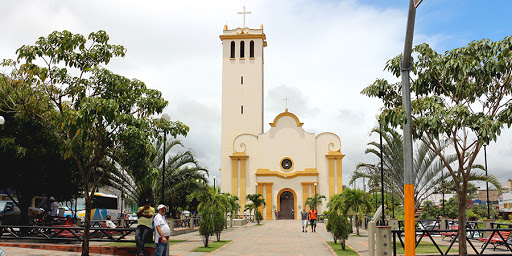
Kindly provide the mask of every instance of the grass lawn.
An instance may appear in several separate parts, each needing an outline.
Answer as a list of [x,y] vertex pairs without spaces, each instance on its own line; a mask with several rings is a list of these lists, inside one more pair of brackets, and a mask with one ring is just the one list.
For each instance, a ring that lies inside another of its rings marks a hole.
[[[137,244],[133,243],[115,242],[114,243],[110,243],[102,245],[103,246],[122,247],[120,246],[127,247],[136,247],[136,245]],[[188,240],[169,240],[169,244],[170,246],[175,244],[187,241]],[[154,247],[154,243],[147,243],[146,242],[145,247]]]
[[[417,253],[438,253],[438,251],[434,244],[430,242],[422,241],[421,241],[419,245],[417,247],[415,251]],[[397,242],[397,254],[402,254],[404,253],[404,249],[398,241]],[[443,252],[443,253],[447,250],[448,246],[438,245],[439,247]],[[458,252],[458,249],[453,246],[450,250],[450,253],[454,252]]]
[[339,243],[335,244],[334,242],[328,242],[329,246],[331,246],[331,247],[338,256],[359,256],[359,254],[358,254],[347,246],[346,247],[345,246],[346,250],[342,250],[341,248],[341,244]]
[[228,243],[232,241],[230,240],[222,240],[220,241],[213,241],[207,245],[209,246],[207,247],[202,246],[190,251],[193,252],[212,252],[223,246]]
[[261,226],[265,224],[255,224],[257,225],[253,225],[256,226]]

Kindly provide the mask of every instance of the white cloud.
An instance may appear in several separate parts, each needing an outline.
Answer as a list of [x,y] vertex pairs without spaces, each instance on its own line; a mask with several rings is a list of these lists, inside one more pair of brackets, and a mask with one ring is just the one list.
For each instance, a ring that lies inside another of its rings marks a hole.
[[[148,87],[159,89],[170,103],[167,111],[173,119],[182,121],[191,127],[191,132],[185,139],[186,147],[194,149],[199,160],[211,170],[213,175],[220,177],[220,131],[222,48],[219,37],[226,22],[229,28],[241,26],[242,17],[236,14],[244,4],[252,14],[246,17],[248,26],[254,28],[263,24],[268,43],[265,49],[265,123],[272,122],[275,116],[284,110],[284,97],[290,98],[289,109],[302,120],[307,131],[319,133],[326,131],[337,133],[342,141],[342,152],[347,155],[344,159],[344,184],[348,184],[350,173],[358,162],[376,161],[363,153],[370,138],[367,134],[376,123],[374,114],[381,105],[379,101],[361,95],[360,91],[377,78],[395,79],[383,70],[386,61],[402,51],[405,28],[406,12],[390,8],[378,8],[361,4],[356,0],[336,1],[315,1],[311,0],[291,1],[149,1],[28,1],[6,1],[0,11],[0,23],[4,31],[0,45],[0,58],[14,58],[17,47],[31,43],[55,30],[67,29],[84,35],[102,29],[109,33],[112,43],[124,45],[128,50],[126,58],[113,60],[108,68],[123,75],[144,81]],[[506,159],[512,154],[512,150],[506,141],[510,141],[510,135],[500,137],[503,143],[488,147],[489,164],[503,179],[508,175]],[[434,45],[451,39],[445,35],[425,35],[418,31],[415,42],[425,41]]]

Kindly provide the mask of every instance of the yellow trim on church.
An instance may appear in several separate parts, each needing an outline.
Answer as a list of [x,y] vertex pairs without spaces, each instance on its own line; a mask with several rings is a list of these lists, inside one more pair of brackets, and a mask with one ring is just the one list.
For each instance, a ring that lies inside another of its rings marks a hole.
[[[342,193],[343,188],[342,181],[342,159],[346,156],[339,151],[331,151],[325,156],[328,160],[328,166],[329,188],[329,197],[332,197],[336,192],[337,194]],[[335,177],[335,171],[336,173],[336,180]],[[336,169],[335,166],[335,161],[336,163]]]
[[[240,199],[241,205],[245,205],[246,183],[246,160],[250,157],[243,152],[235,152],[232,156],[228,156],[232,159],[232,191],[232,195],[238,196],[238,182],[240,179],[240,193],[241,197]],[[238,163],[240,160],[240,176],[239,174]]]
[[269,123],[271,127],[276,127],[277,123],[278,120],[283,117],[287,116],[291,117],[296,121],[297,127],[303,127],[301,126],[305,123],[301,123],[297,116],[292,113],[291,113],[286,110],[286,111],[280,114],[274,119],[273,123]]
[[242,39],[259,39],[266,40],[266,35],[264,34],[235,34],[231,35],[221,35],[219,36],[221,40],[225,40]]
[[271,171],[268,169],[257,169],[256,174],[256,176],[274,176],[285,179],[289,179],[294,178],[300,176],[318,176],[319,174],[316,168],[307,168],[303,171],[297,171],[290,173],[285,173],[278,171]]

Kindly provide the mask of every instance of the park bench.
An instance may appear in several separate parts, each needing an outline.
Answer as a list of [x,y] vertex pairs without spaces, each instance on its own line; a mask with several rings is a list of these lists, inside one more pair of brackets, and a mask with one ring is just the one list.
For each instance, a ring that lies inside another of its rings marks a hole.
[[[75,238],[83,236],[83,234],[78,231],[69,229],[53,229],[53,233],[58,237],[73,238]],[[60,227],[67,228],[74,227],[71,225],[67,225],[63,224],[65,225],[52,225],[52,227]]]
[[450,242],[456,235],[457,237],[458,229],[458,225],[452,225],[450,228],[450,230],[454,230],[456,231],[446,232],[441,232],[442,239],[443,241],[445,237],[450,237]]
[[491,233],[489,237],[485,238],[481,238],[477,240],[484,242],[485,242],[481,247],[483,248],[486,244],[490,244],[493,245],[495,251],[497,247],[497,246],[504,245],[506,244],[511,232],[509,231],[495,231]]

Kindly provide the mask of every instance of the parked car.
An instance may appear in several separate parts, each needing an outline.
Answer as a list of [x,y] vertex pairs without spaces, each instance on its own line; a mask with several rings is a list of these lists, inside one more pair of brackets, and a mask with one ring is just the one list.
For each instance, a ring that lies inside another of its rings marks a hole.
[[135,213],[131,213],[133,214],[128,214],[128,220],[133,221],[137,221],[138,219],[137,214]]
[[13,202],[9,200],[4,200],[0,201],[0,221],[4,224],[17,224],[15,223],[21,221],[21,211],[17,205]]

